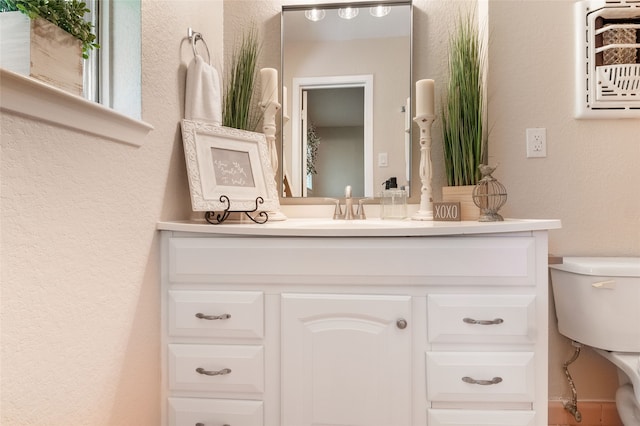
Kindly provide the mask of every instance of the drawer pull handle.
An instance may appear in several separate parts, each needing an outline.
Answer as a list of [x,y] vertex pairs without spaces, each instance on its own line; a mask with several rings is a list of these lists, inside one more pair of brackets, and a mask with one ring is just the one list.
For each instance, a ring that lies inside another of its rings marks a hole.
[[462,378],[463,382],[471,384],[484,385],[482,386],[497,384],[503,381],[504,380],[500,377],[494,377],[493,379],[489,380],[477,380],[466,376]]
[[200,374],[211,376],[224,375],[230,374],[232,370],[228,368],[225,368],[221,370],[216,371],[212,371],[206,370],[203,368],[197,368],[195,371]]
[[493,320],[476,320],[468,317],[463,319],[463,323],[464,322],[468,324],[489,325],[495,325],[503,323],[505,321],[501,318],[497,318]]
[[[205,426],[205,424],[200,422],[199,422],[194,425],[196,426]],[[228,424],[223,424],[225,425],[221,425],[224,426],[231,426]]]
[[[199,422],[194,425],[196,426],[205,426],[205,424],[200,422]],[[231,426],[228,424],[223,424],[225,425],[221,425],[224,426]]]
[[408,324],[408,322],[404,319],[398,319],[396,323],[397,327],[402,330],[406,328]]
[[200,313],[198,313],[194,315],[199,319],[212,320],[223,320],[231,318],[231,314],[213,315],[207,315]]

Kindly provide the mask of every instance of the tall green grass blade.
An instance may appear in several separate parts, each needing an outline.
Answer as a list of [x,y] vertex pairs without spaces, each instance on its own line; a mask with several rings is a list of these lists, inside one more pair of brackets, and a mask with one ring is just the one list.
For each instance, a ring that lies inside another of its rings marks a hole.
[[224,93],[223,98],[222,121],[224,126],[245,130],[255,131],[261,118],[261,114],[255,100],[255,86],[257,71],[257,60],[260,49],[256,27],[251,27],[249,31],[244,33],[239,45],[232,55],[230,64],[223,78]]
[[447,87],[447,97],[442,107],[444,156],[447,184],[451,186],[475,185],[481,177],[477,166],[482,163],[485,154],[484,125],[484,78],[483,73],[485,52],[472,13],[459,17],[456,30],[449,38],[449,81]]

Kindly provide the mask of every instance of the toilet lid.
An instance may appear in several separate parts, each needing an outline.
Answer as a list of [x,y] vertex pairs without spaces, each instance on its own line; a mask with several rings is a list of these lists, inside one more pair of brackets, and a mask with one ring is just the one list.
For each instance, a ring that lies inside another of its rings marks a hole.
[[599,276],[618,277],[640,277],[640,257],[563,257],[563,264],[558,264],[550,265],[551,268],[579,274]]

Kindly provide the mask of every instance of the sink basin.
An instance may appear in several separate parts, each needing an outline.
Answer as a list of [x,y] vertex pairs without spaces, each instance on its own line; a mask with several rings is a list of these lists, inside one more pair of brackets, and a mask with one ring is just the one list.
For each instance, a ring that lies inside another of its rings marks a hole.
[[[385,220],[377,219],[355,220],[312,219],[298,219],[296,220],[290,220],[285,222],[281,222],[284,227],[291,228],[320,229],[343,229],[347,228],[360,229],[386,229],[409,228],[414,226],[416,222],[409,220]],[[272,225],[278,224],[275,222],[271,222]]]

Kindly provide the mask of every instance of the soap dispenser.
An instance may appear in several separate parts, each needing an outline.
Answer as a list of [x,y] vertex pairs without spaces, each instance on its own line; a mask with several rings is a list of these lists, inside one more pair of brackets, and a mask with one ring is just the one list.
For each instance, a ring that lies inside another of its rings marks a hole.
[[384,183],[385,189],[380,193],[381,217],[383,219],[394,219],[399,220],[407,218],[407,197],[405,189],[398,189],[397,184],[397,177],[391,177],[386,181]]

